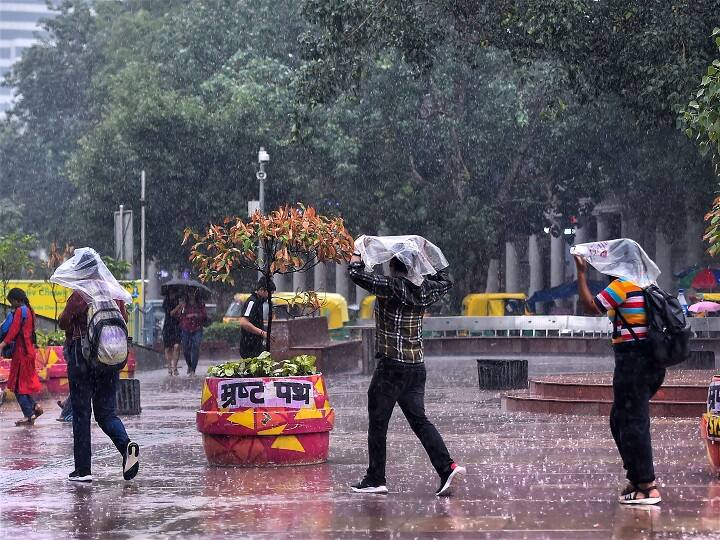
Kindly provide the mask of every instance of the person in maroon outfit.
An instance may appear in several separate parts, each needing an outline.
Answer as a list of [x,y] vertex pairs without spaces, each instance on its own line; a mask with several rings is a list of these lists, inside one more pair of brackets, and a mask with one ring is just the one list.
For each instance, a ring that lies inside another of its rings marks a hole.
[[179,305],[173,312],[180,317],[179,325],[181,332],[181,342],[185,360],[187,365],[187,374],[191,376],[195,374],[199,359],[199,354],[203,333],[203,327],[209,321],[204,303],[199,297],[197,289],[190,289],[187,294],[185,299],[180,301]]
[[25,292],[18,288],[14,288],[9,291],[7,298],[14,312],[10,327],[0,344],[0,350],[10,343],[14,342],[10,371],[8,379],[7,388],[15,394],[24,416],[23,420],[18,420],[15,424],[19,426],[28,426],[33,424],[36,418],[43,414],[43,410],[33,399],[30,395],[41,391],[41,384],[35,369],[35,361],[36,353],[33,338],[35,316]]
[[73,428],[73,446],[75,469],[68,475],[68,480],[74,482],[89,482],[93,480],[91,469],[91,411],[100,429],[111,439],[123,459],[123,478],[128,481],[135,477],[139,468],[139,445],[130,439],[122,422],[116,413],[116,394],[120,376],[117,371],[96,366],[83,352],[82,342],[87,336],[87,317],[90,299],[83,295],[114,299],[124,319],[127,320],[125,303],[117,297],[121,289],[95,251],[89,248],[76,249],[76,255],[57,270],[56,275],[63,269],[64,277],[56,281],[74,289],[58,321],[60,327],[67,334],[64,354],[68,369]]

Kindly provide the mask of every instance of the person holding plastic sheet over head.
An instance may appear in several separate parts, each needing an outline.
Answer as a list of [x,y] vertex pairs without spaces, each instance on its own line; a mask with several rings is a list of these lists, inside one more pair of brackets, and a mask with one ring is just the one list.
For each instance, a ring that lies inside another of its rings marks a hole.
[[[606,313],[613,323],[613,345],[615,360],[613,383],[613,401],[610,417],[611,431],[626,470],[629,483],[618,498],[620,504],[658,504],[662,499],[656,484],[651,442],[649,401],[664,381],[665,370],[655,362],[648,338],[648,313],[643,289],[655,283],[661,272],[636,241],[626,239],[575,245],[571,250],[577,266],[579,296],[585,310],[591,314]],[[600,272],[612,277],[611,283],[596,296],[592,295],[587,283],[586,272],[588,263]]]
[[[67,333],[64,353],[67,365],[73,416],[72,415],[75,470],[67,477],[70,481],[91,482],[91,437],[90,414],[92,408],[97,423],[114,444],[122,456],[123,476],[127,481],[134,478],[139,468],[139,446],[129,438],[122,422],[115,413],[116,393],[119,382],[119,370],[105,367],[97,361],[98,355],[107,353],[108,343],[100,342],[102,349],[88,346],[90,340],[88,314],[97,305],[110,306],[109,310],[118,310],[123,319],[127,320],[125,305],[132,301],[130,294],[120,285],[94,250],[90,248],[75,249],[74,256],[57,268],[50,281],[74,290],[59,318],[59,327]],[[121,332],[116,334],[118,339],[128,339]]]
[[[439,248],[420,236],[375,237],[362,236],[355,241],[356,250],[349,264],[349,276],[354,283],[375,295],[376,347],[377,365],[368,390],[368,411],[369,417],[368,440],[369,464],[365,478],[352,486],[353,491],[369,493],[387,493],[386,480],[386,439],[389,420],[397,402],[428,455],[441,480],[435,495],[442,496],[449,495],[453,484],[466,471],[452,460],[442,437],[426,415],[424,400],[426,376],[423,353],[422,334],[423,316],[428,307],[442,298],[453,286],[445,270],[449,265]],[[373,267],[388,262],[391,276],[373,274]]]

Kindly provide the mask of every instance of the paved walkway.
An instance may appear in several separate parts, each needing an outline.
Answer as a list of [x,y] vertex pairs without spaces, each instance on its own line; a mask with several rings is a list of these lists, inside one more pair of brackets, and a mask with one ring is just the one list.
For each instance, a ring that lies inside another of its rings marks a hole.
[[[268,469],[209,468],[205,463],[200,436],[194,427],[194,410],[198,404],[201,379],[168,379],[161,371],[141,372],[143,414],[125,419],[128,431],[141,445],[141,472],[134,482],[123,482],[120,473],[120,458],[102,433],[94,427],[94,484],[74,485],[64,479],[72,469],[71,428],[54,420],[56,409],[50,400],[43,403],[47,412],[32,429],[12,426],[20,411],[14,403],[0,407],[0,536],[4,538],[213,538],[229,535],[238,538],[568,538],[573,539],[718,538],[720,527],[720,485],[707,470],[696,420],[656,419],[653,424],[657,466],[665,500],[660,508],[639,510],[620,507],[613,501],[624,480],[605,418],[519,415],[501,412],[498,393],[479,391],[473,359],[438,358],[428,360],[428,412],[443,434],[454,458],[469,468],[467,483],[452,499],[437,499],[433,493],[438,481],[425,454],[399,412],[393,417],[388,445],[388,496],[351,494],[346,486],[363,475],[366,464],[365,444],[367,375],[329,377],[330,398],[337,411],[337,423],[331,439],[330,462],[320,466]],[[548,373],[566,370],[564,360],[541,359],[530,371]]]

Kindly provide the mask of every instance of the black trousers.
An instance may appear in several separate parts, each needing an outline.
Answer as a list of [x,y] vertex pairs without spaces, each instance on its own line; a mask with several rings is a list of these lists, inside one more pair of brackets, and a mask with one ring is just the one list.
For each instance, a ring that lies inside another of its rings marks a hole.
[[385,484],[386,447],[387,429],[395,404],[399,405],[415,434],[420,440],[437,472],[441,476],[449,472],[452,461],[442,438],[433,424],[426,418],[424,400],[426,372],[424,363],[414,364],[405,363],[381,357],[375,370],[368,392],[369,429],[368,434],[369,466],[367,473],[368,480],[382,484]]
[[623,466],[627,472],[627,479],[634,484],[649,483],[655,480],[651,442],[649,401],[661,386],[665,376],[665,369],[656,366],[649,350],[644,343],[629,343],[615,346],[615,365],[613,381],[614,399],[610,415],[610,425],[613,437],[623,462]]

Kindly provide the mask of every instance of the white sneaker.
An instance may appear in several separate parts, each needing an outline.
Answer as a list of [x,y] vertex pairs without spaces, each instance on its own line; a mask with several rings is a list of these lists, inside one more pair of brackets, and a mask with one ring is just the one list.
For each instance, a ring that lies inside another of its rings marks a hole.
[[375,484],[368,481],[365,477],[362,481],[352,485],[351,486],[352,491],[359,493],[366,493],[387,494],[388,490],[386,486],[381,484]]
[[453,463],[451,466],[451,470],[445,479],[441,477],[441,484],[439,488],[436,492],[436,496],[446,496],[451,494],[452,483],[456,477],[463,475],[467,472],[465,468]]
[[123,476],[125,480],[132,480],[137,474],[139,470],[139,445],[134,442],[129,442],[124,456],[123,457]]
[[75,470],[68,475],[68,480],[72,482],[91,483],[93,479],[92,474],[88,472],[80,474],[77,470]]

